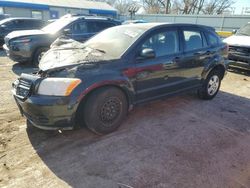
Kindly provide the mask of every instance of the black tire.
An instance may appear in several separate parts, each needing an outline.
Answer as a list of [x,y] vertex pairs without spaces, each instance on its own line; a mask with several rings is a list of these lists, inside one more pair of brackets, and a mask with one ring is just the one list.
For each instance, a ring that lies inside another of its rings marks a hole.
[[[221,72],[217,70],[212,70],[204,81],[202,85],[202,86],[198,91],[198,96],[202,99],[206,100],[210,100],[214,98],[217,94],[220,88],[222,76],[222,74]],[[217,81],[214,80],[218,79]],[[215,82],[214,84],[213,79]],[[218,84],[215,84],[216,83]]]
[[34,55],[33,58],[32,65],[35,65],[33,66],[38,67],[42,54],[48,51],[48,48],[40,48],[36,50]]
[[97,90],[92,93],[87,99],[83,109],[84,122],[87,127],[94,132],[101,135],[110,133],[114,131],[119,127],[122,122],[122,121],[127,114],[128,110],[128,102],[125,95],[120,89],[113,87],[105,87]]

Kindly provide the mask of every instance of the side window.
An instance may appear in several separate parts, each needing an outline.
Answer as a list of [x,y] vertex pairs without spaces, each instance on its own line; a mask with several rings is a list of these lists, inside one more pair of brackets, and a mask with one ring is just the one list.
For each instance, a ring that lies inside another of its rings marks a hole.
[[94,21],[90,21],[86,24],[88,24],[88,32],[91,33],[95,33],[100,31],[100,29],[98,25],[99,23]]
[[207,33],[209,44],[212,46],[217,45],[219,41],[217,36],[214,35],[210,33]]
[[82,21],[81,22],[77,22],[75,23],[71,26],[71,30],[72,34],[84,34],[88,32],[87,27],[87,26],[86,22]]
[[12,28],[13,28],[13,21],[10,21],[3,24],[7,26],[5,27]]
[[22,28],[33,28],[36,26],[33,25],[34,21],[32,20],[24,20],[23,25],[22,23]]
[[31,20],[30,25],[34,28],[39,28],[43,27],[44,23],[43,21],[37,20]]
[[100,22],[100,29],[103,30],[108,28],[111,27],[115,26],[115,24],[110,22]]
[[21,28],[22,26],[22,20],[14,20],[13,23],[13,27],[16,28]]
[[203,46],[202,37],[201,32],[197,31],[189,31],[185,30],[183,31],[185,43],[185,51],[190,51],[202,48]]
[[116,25],[114,24],[109,22],[99,21],[100,22],[96,21],[92,21],[88,22],[88,28],[90,33],[96,33],[101,31],[105,29]]
[[152,36],[143,43],[142,48],[142,49],[149,48],[153,49],[155,51],[156,55],[156,57],[162,57],[160,56],[170,55],[178,52],[179,51],[178,32],[176,31],[164,31],[166,32],[161,32],[156,34]]

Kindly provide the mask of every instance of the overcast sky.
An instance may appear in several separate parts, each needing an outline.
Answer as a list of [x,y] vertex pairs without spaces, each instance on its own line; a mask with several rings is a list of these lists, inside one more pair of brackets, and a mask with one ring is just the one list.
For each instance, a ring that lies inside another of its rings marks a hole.
[[245,7],[250,7],[250,0],[235,0],[236,3],[231,7],[235,7],[236,9],[235,10],[235,14],[241,14],[242,8]]

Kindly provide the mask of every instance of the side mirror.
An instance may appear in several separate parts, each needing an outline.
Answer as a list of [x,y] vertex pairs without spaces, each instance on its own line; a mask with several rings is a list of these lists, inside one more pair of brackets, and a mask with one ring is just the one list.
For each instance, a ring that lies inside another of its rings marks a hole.
[[238,33],[237,32],[237,30],[235,29],[231,32],[234,34]]
[[68,35],[72,34],[71,31],[71,29],[64,29],[62,33],[64,36],[68,36]]
[[142,50],[141,49],[140,55],[139,53],[138,59],[151,59],[155,58],[156,55],[154,50],[150,48],[146,48]]

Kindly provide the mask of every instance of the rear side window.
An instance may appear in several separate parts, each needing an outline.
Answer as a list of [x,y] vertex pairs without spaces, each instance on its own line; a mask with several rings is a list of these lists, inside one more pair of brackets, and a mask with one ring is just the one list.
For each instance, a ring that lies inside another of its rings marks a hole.
[[116,25],[110,22],[93,21],[91,21],[89,22],[88,23],[88,28],[90,33],[96,33],[101,31],[105,29]]
[[202,36],[200,31],[187,31],[185,30],[183,31],[185,43],[185,51],[190,51],[198,49],[203,48],[203,43]]
[[85,21],[80,21],[82,22],[78,22],[74,23],[71,27],[71,30],[72,34],[84,34],[88,32],[87,25]]
[[30,24],[31,24],[32,27],[37,28],[42,28],[45,24],[45,22],[40,20],[31,20]]
[[32,24],[32,20],[14,20],[13,23],[13,27],[19,29],[32,28],[33,26]]

